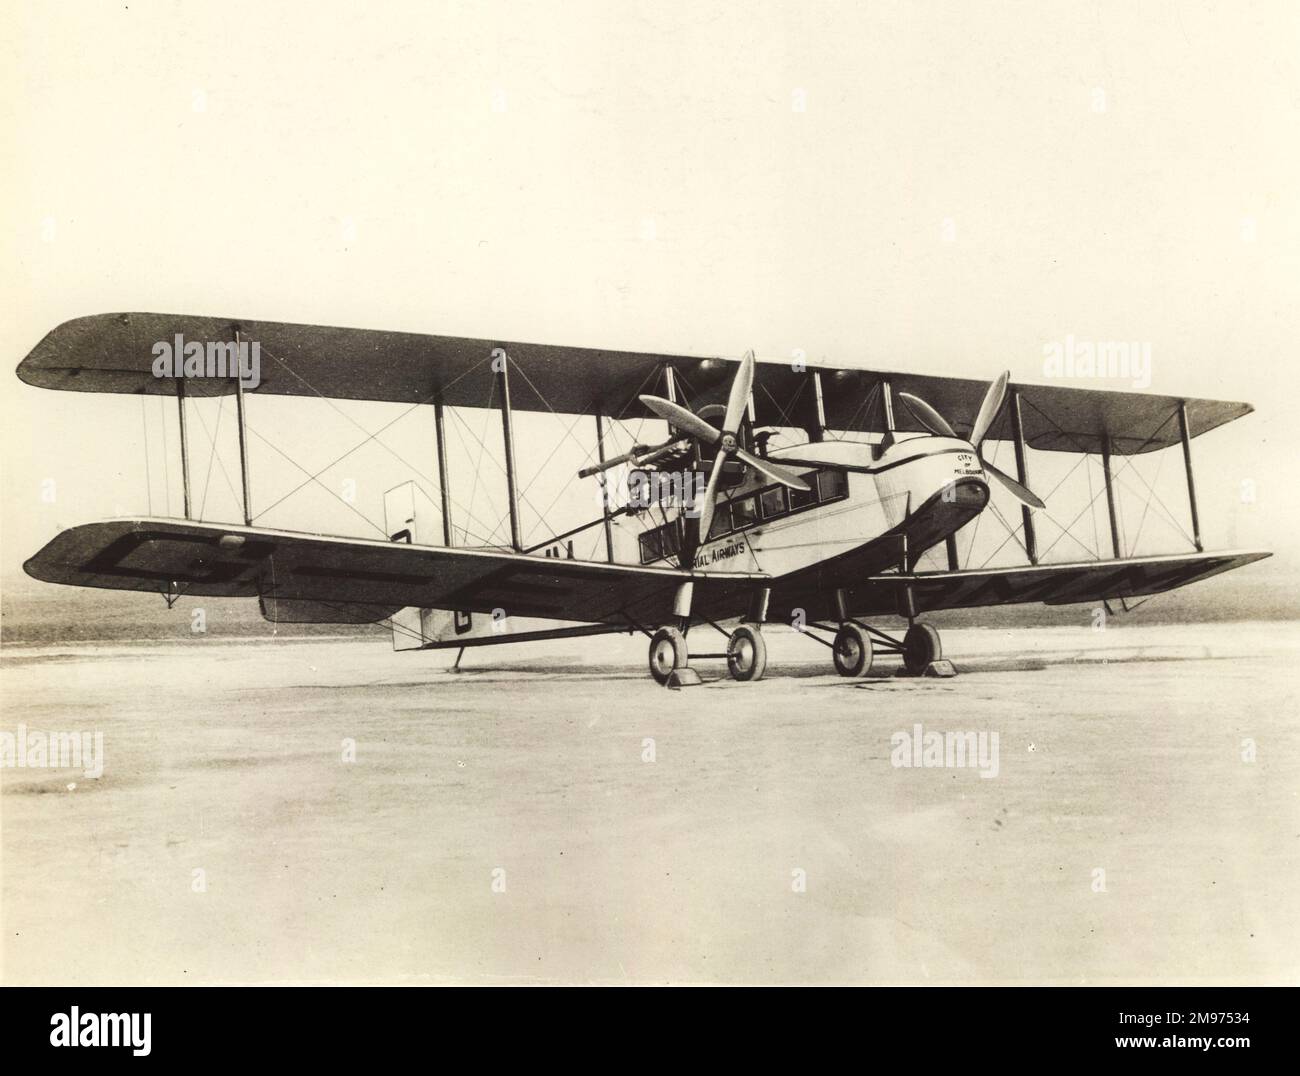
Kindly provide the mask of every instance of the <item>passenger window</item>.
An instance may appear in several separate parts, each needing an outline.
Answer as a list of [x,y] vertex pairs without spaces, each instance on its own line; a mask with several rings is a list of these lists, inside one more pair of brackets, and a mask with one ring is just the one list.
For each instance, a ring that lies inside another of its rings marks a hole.
[[642,563],[650,563],[661,558],[662,552],[662,535],[660,530],[654,529],[642,533],[639,537]]
[[662,550],[664,555],[669,557],[674,556],[680,551],[679,531],[675,521],[661,528],[662,540]]
[[844,471],[832,470],[826,470],[818,473],[817,482],[821,502],[837,499],[847,495],[847,477]]
[[740,529],[750,526],[757,521],[757,498],[752,495],[739,500],[732,502],[732,515],[734,529]]
[[760,496],[762,515],[764,519],[771,519],[784,514],[787,510],[785,487],[781,486],[776,486],[763,491]]
[[791,510],[795,511],[815,504],[817,500],[817,472],[810,472],[800,476],[806,481],[811,488],[807,491],[793,489],[789,490],[789,498]]
[[730,530],[732,526],[731,517],[731,506],[725,502],[717,504],[713,520],[708,533],[708,539],[712,539]]

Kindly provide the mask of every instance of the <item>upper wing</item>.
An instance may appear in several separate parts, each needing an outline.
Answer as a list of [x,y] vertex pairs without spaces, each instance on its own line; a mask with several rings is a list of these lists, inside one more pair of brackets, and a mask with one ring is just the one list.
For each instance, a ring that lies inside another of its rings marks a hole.
[[693,609],[706,616],[723,617],[744,611],[755,582],[767,577],[742,573],[693,574],[671,568],[644,568],[479,550],[420,546],[401,543],[313,535],[251,527],[157,519],[95,522],[63,531],[23,565],[28,574],[40,580],[81,586],[209,596],[258,596],[273,619],[319,621],[329,608],[337,608],[340,622],[376,621],[408,606],[566,620],[657,625],[672,620],[674,596],[681,582],[695,581]]
[[1170,590],[1270,556],[1266,551],[1176,554],[1117,560],[975,570],[941,571],[907,575],[885,574],[870,577],[865,584],[850,590],[850,608],[855,616],[900,614],[904,608],[905,592],[910,587],[916,611],[1036,602],[1054,605],[1143,596]]
[[[90,392],[176,394],[175,381],[153,376],[154,345],[162,341],[231,342],[236,337],[259,344],[261,353],[259,393],[416,403],[440,399],[449,406],[483,407],[493,398],[492,350],[504,347],[520,376],[511,380],[511,406],[516,410],[653,417],[638,399],[666,364],[678,371],[692,406],[725,401],[732,377],[731,363],[720,359],[273,322],[153,313],[119,313],[77,318],[54,328],[18,366],[18,377],[34,386]],[[1099,452],[1106,433],[1116,454],[1145,452],[1179,443],[1178,422],[1168,421],[1184,402],[1192,438],[1252,411],[1250,404],[1092,389],[1012,384],[1020,394],[1025,438],[1030,447],[1045,451]],[[982,380],[846,368],[801,366],[772,361],[758,362],[752,394],[759,423],[808,426],[817,421],[812,372],[820,373],[825,426],[831,430],[884,431],[881,408],[865,406],[875,386],[888,379],[893,390],[917,394],[954,421],[974,417],[988,385]],[[234,391],[230,380],[186,380],[189,396],[221,395]],[[898,432],[925,432],[906,407],[893,409]]]

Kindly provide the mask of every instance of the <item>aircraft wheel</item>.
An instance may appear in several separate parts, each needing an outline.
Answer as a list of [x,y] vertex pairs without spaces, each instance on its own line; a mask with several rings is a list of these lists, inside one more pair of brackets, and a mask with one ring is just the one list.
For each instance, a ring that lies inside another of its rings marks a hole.
[[661,685],[665,684],[673,670],[685,667],[688,661],[688,651],[685,637],[681,631],[672,627],[663,627],[656,631],[651,639],[649,650],[649,668],[652,678]]
[[857,624],[847,623],[841,626],[834,637],[833,646],[833,660],[836,671],[842,676],[853,677],[864,675],[870,670],[872,662],[872,646],[868,633]]
[[727,660],[729,672],[733,679],[744,682],[761,680],[764,675],[767,657],[765,640],[760,629],[755,625],[741,624],[730,635],[727,647]]
[[931,662],[938,660],[943,656],[938,630],[927,624],[915,623],[908,630],[904,638],[903,649],[903,658],[905,667],[910,673],[921,674]]

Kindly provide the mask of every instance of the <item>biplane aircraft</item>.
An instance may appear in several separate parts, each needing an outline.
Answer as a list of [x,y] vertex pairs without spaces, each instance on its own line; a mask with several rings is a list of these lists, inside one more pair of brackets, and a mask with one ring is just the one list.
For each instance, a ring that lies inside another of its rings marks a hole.
[[[76,318],[52,330],[19,365],[17,375],[31,386],[83,392],[174,396],[177,401],[185,517],[144,516],[87,523],[64,530],[25,563],[27,574],[52,583],[198,596],[257,598],[266,619],[283,623],[388,623],[398,649],[460,648],[557,637],[640,632],[648,639],[649,671],[659,683],[691,682],[689,642],[703,626],[725,635],[725,651],[694,656],[725,660],[735,680],[758,680],[767,667],[764,623],[787,622],[829,649],[838,674],[864,676],[878,654],[896,654],[910,673],[937,671],[943,664],[939,634],[922,616],[936,610],[1033,602],[1056,604],[1126,600],[1169,590],[1267,557],[1259,551],[1206,552],[1202,545],[1192,468],[1192,440],[1253,410],[1248,404],[1096,389],[895,373],[781,361],[731,360],[153,313],[125,313]],[[411,483],[389,492],[385,541],[256,526],[250,496],[244,400],[249,395],[395,402],[432,409],[437,449],[437,501]],[[516,418],[523,411],[594,420],[591,462],[564,480],[602,485],[619,469],[641,480],[650,497],[601,499],[599,515],[530,545],[520,530]],[[487,407],[500,412],[510,524],[509,542],[455,543],[444,409]],[[1049,507],[1031,488],[1029,451],[1100,457],[1113,555],[1046,563],[1039,552],[1034,518]],[[1182,448],[1193,549],[1157,555],[1125,555],[1117,523],[1112,459]],[[191,500],[186,413],[197,398],[234,396],[242,485],[243,524],[196,519]],[[1025,563],[991,568],[960,565],[955,535],[989,508],[997,488],[1018,500],[1022,520],[1013,533]],[[199,376],[180,363],[159,375],[157,342],[176,339],[234,358],[255,341],[265,359],[258,379],[242,378],[234,361],[221,377]],[[610,428],[634,418],[663,423],[663,438],[611,453]],[[1014,447],[1015,476],[1000,470],[983,450],[995,426]],[[573,536],[594,535],[602,556],[575,557]],[[906,619],[905,632],[879,626],[891,618]]]

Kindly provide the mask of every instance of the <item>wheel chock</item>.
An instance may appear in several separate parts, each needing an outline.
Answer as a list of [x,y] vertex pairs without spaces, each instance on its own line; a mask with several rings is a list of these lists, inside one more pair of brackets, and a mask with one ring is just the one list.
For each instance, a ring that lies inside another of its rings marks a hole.
[[701,685],[702,681],[697,672],[692,668],[688,666],[672,670],[668,677],[665,686],[676,691],[684,687]]
[[901,666],[893,673],[894,677],[911,678],[923,677],[940,678],[948,678],[956,676],[958,672],[952,662],[946,659],[939,659],[928,664],[922,672],[914,673]]

